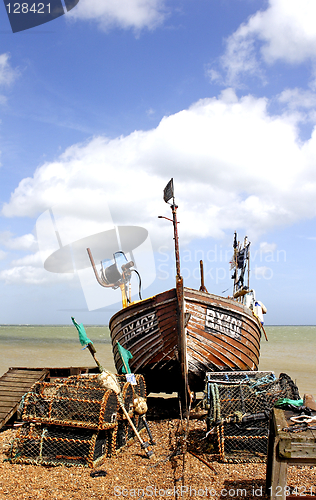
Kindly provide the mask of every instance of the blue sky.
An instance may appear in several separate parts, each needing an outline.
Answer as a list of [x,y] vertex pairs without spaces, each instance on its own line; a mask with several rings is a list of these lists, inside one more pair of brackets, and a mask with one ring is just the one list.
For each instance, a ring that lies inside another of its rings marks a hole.
[[[173,286],[172,234],[169,222],[156,219],[158,215],[170,216],[161,196],[164,186],[173,176],[179,210],[179,227],[183,275],[188,286],[197,287],[199,259],[204,256],[207,290],[216,293],[231,293],[229,266],[234,229],[242,239],[246,233],[252,243],[252,263],[251,284],[267,307],[266,324],[315,324],[316,162],[316,5],[314,0],[129,0],[81,0],[71,12],[47,24],[15,34],[11,32],[4,5],[0,5],[0,323],[69,323],[71,313],[85,323],[105,324],[119,305],[105,298],[108,307],[93,308],[87,304],[80,275],[49,273],[43,266],[45,236],[38,229],[38,220],[48,213],[63,214],[64,243],[117,226],[135,225],[147,228],[156,266],[156,278],[150,278],[142,295],[148,296]],[[101,288],[96,292],[104,297],[107,291]]]

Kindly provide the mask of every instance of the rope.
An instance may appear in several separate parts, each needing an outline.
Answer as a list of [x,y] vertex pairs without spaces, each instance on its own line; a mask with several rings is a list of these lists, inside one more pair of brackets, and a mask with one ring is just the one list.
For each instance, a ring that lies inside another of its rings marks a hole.
[[42,456],[43,446],[43,442],[45,435],[47,432],[47,428],[44,428],[41,435],[40,447],[39,454],[38,458],[36,459],[36,463],[40,464],[41,463],[43,459]]
[[[270,374],[262,377],[256,380],[252,383],[251,382],[249,386],[251,389],[255,389],[257,387],[261,387],[262,385],[266,385],[270,384],[276,380],[276,378],[274,374]],[[262,389],[262,390],[255,391],[256,395],[266,392],[266,389]]]
[[219,394],[218,385],[215,383],[211,383],[210,386],[212,396],[213,406],[213,422],[217,422],[221,418],[220,405],[220,398]]
[[34,393],[28,393],[28,392],[24,394],[21,399],[19,406],[17,410],[20,414],[21,415],[22,415],[24,408],[25,400],[27,395],[30,394],[34,395]]

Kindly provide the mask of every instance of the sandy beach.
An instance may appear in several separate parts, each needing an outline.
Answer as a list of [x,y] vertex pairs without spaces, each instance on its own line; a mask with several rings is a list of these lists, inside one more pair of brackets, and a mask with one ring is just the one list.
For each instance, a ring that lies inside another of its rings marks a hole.
[[[149,461],[137,442],[133,442],[116,455],[108,458],[96,469],[63,466],[51,467],[36,465],[15,464],[5,461],[10,444],[17,431],[11,428],[0,433],[0,499],[14,500],[18,499],[39,500],[110,500],[118,498],[140,499],[145,498],[170,498],[174,499],[209,498],[223,499],[230,498],[265,498],[265,463],[219,463],[215,456],[208,452],[206,441],[201,439],[205,434],[205,422],[194,420],[190,421],[186,453],[180,446],[180,453],[175,455],[175,450],[179,449],[179,440],[177,436],[181,423],[176,419],[163,419],[149,422],[156,445],[152,447],[154,455]],[[290,466],[288,474],[288,490],[292,492],[296,487],[301,495],[316,495],[316,467],[306,466]],[[103,470],[107,475],[96,477],[90,476],[96,470]]]

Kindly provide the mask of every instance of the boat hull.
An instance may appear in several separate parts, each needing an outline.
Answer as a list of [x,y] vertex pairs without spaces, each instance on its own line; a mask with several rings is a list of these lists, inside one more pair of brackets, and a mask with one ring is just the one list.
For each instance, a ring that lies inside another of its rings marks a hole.
[[[183,371],[179,368],[184,359],[190,390],[196,392],[204,389],[205,372],[213,371],[258,370],[261,330],[258,320],[251,311],[240,303],[233,300],[184,287],[181,297],[175,288],[145,300],[141,301],[121,310],[112,317],[109,324],[111,334],[115,365],[119,374],[122,370],[122,363],[117,347],[117,341],[134,356],[129,362],[132,372],[141,373],[145,376],[148,389],[152,392],[178,392],[183,380]],[[179,319],[182,309],[184,313],[184,324],[179,331]],[[182,349],[179,343],[182,338]]]

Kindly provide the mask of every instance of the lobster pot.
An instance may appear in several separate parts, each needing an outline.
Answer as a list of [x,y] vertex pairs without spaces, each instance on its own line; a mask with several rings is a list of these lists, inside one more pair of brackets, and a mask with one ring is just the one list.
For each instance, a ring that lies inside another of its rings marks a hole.
[[217,421],[220,418],[224,418],[230,416],[236,412],[240,412],[243,414],[252,414],[264,411],[270,412],[277,400],[281,398],[299,399],[299,395],[297,387],[288,375],[282,373],[277,380],[273,372],[226,372],[222,373],[207,373],[206,384],[206,403],[209,410],[208,417],[210,423]]
[[119,451],[126,446],[128,442],[131,437],[128,435],[130,427],[126,420],[119,420],[116,429],[115,435],[113,436],[114,440],[113,447],[115,452]]
[[[87,385],[92,388],[93,387],[100,387],[98,379],[99,374],[88,374],[84,375],[77,375],[71,376],[66,379],[55,379],[55,383],[63,384],[68,385],[76,385],[78,386]],[[140,374],[135,374],[136,385],[132,385],[135,394],[141,397],[146,398],[146,384],[144,376]],[[125,373],[120,375],[116,374],[117,380],[121,389],[122,390],[127,382]]]
[[[129,382],[125,382],[121,390],[122,398],[124,406],[130,417],[132,418],[134,413],[134,408],[133,404],[134,398],[134,392],[133,387]],[[126,417],[121,407],[119,407],[118,416],[118,420],[124,420],[127,418]]]
[[99,432],[87,429],[76,429],[65,427],[50,426],[48,427],[36,424],[29,424],[19,430],[16,438],[13,442],[10,454],[10,461],[13,463],[19,463],[45,465],[62,465],[71,466],[94,467],[100,465],[103,461],[111,452],[111,429],[105,430]]
[[[82,375],[78,375],[70,376],[66,379],[55,379],[53,382],[66,385],[76,385],[80,386],[83,385],[87,385],[92,388],[93,387],[100,387],[99,380],[98,381],[99,374],[84,374]],[[144,376],[140,374],[135,374],[136,385],[132,386],[136,395],[146,398],[146,384]],[[127,381],[125,374],[115,375],[121,389],[123,388]]]
[[221,460],[224,462],[243,463],[252,462],[263,462],[266,460],[268,441],[268,420],[264,420],[260,422],[248,422],[248,425],[236,424],[229,424],[223,423],[220,425],[216,426],[218,452]]
[[71,385],[84,386],[95,387],[100,388],[99,377],[100,374],[83,374],[79,375],[74,375],[70,376],[65,379],[55,379],[54,382],[57,383],[67,385]]
[[139,433],[144,429],[145,429],[145,425],[144,420],[141,415],[137,415],[137,423],[136,427]]
[[[114,454],[119,452],[123,448],[127,445],[132,443],[135,438],[135,434],[132,428],[127,420],[120,419],[122,420],[118,420],[116,427],[110,431],[112,436],[111,453]],[[134,425],[138,432],[141,432],[145,427],[143,420],[140,415],[134,415],[131,419]]]
[[140,374],[136,374],[135,376],[137,385],[135,387],[134,385],[134,390],[137,395],[141,397],[146,398],[146,384],[144,376]]
[[267,450],[268,428],[269,414],[278,399],[283,398],[297,399],[298,393],[297,388],[291,379],[285,374],[281,374],[277,380],[272,372],[240,372],[236,374],[226,373],[216,374],[207,374],[207,387],[208,429],[214,426],[219,455],[222,461],[241,462],[262,461],[266,459]]
[[117,419],[119,405],[117,396],[113,391],[98,387],[91,387],[87,385],[75,385],[58,383],[38,382],[31,388],[25,399],[22,416],[22,420],[27,421],[34,421],[47,424],[82,428],[98,430],[102,430],[114,427]]
[[[144,420],[142,415],[135,414],[133,418],[132,417],[132,421],[137,431],[140,433],[145,429],[145,425]],[[130,425],[128,425],[127,434],[127,436],[128,440],[136,438],[135,437],[135,433]]]
[[[146,398],[146,384],[144,376],[140,374],[135,374],[136,385],[132,385],[135,395],[140,396],[144,398]],[[121,388],[122,389],[127,381],[126,379],[126,375],[124,374],[120,374],[122,375],[116,375],[118,381]]]

